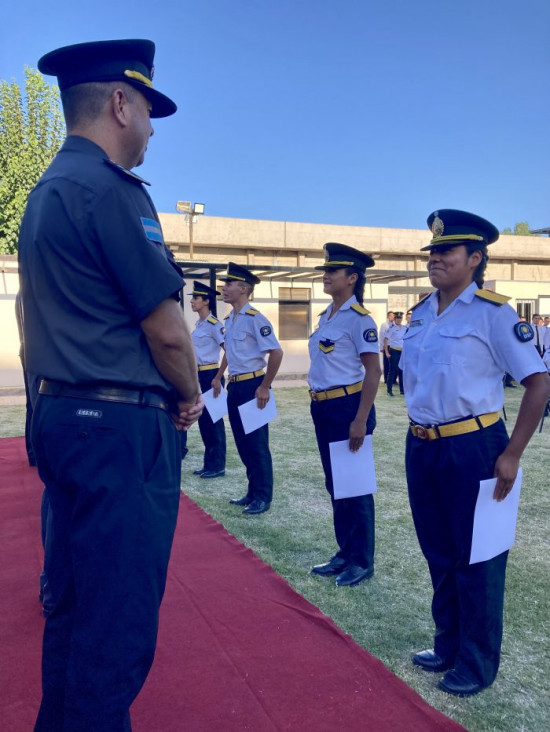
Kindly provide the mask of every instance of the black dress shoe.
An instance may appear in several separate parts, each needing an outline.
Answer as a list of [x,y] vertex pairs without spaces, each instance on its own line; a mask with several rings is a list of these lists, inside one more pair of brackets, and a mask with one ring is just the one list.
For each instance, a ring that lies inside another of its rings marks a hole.
[[251,498],[247,495],[246,495],[241,498],[237,499],[238,498],[230,499],[229,502],[230,504],[240,506],[247,506],[251,504],[252,502],[252,498]]
[[270,508],[270,503],[262,500],[254,500],[243,510],[243,514],[252,515],[260,514],[269,510]]
[[355,565],[349,565],[342,573],[337,576],[335,583],[337,587],[349,587],[354,586],[372,577],[374,573],[374,567],[365,568]]
[[193,475],[197,475],[199,476],[203,474],[207,470],[203,467],[199,469],[193,471]]
[[225,475],[225,470],[220,470],[218,471],[205,471],[199,476],[203,479],[207,479],[212,478],[221,477]]
[[443,672],[452,668],[452,664],[441,657],[431,649],[429,649],[418,653],[412,657],[412,664],[419,666],[426,671],[433,672]]
[[333,556],[328,562],[313,566],[311,570],[311,573],[322,576],[328,576],[341,574],[346,567],[348,563],[344,558]]
[[461,697],[474,695],[483,690],[484,686],[464,676],[455,669],[451,669],[438,684],[438,687],[445,692]]

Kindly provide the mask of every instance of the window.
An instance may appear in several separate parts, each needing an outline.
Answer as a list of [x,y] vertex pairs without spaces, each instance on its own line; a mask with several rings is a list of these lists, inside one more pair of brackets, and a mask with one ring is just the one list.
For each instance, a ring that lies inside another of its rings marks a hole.
[[295,288],[279,287],[279,329],[278,331],[280,340],[295,340],[308,339],[310,334],[310,310],[311,288]]
[[524,317],[527,322],[531,322],[532,316],[535,311],[535,300],[516,300],[516,306],[517,312],[519,317]]

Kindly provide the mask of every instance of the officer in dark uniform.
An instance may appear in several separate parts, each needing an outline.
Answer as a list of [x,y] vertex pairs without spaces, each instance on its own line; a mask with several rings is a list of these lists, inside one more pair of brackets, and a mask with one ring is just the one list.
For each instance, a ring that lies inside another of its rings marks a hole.
[[231,499],[230,503],[244,507],[243,514],[256,515],[269,510],[273,492],[273,474],[272,461],[269,445],[269,433],[267,424],[245,435],[238,407],[254,399],[260,409],[264,408],[270,397],[270,387],[282,361],[283,353],[270,322],[256,309],[250,305],[249,299],[260,279],[243,266],[229,262],[226,275],[220,278],[224,283],[222,294],[224,301],[232,305],[233,310],[225,319],[225,352],[219,371],[212,383],[215,393],[219,393],[222,375],[228,367],[228,414],[234,437],[240,457],[246,468],[248,483],[247,492],[243,497]]
[[[221,293],[195,280],[191,296],[191,309],[200,316],[192,333],[193,342],[198,365],[198,376],[201,389],[204,394],[212,388],[211,383],[219,368],[219,360],[220,350],[223,346],[225,330],[222,324],[215,315],[216,309],[216,299]],[[225,472],[226,450],[226,439],[224,422],[223,418],[218,420],[214,423],[207,409],[205,409],[198,422],[201,436],[204,446],[203,466],[193,472],[204,480],[223,476]]]
[[150,117],[164,117],[176,112],[175,103],[152,87],[154,43],[144,40],[123,40],[81,44],[56,50],[39,59],[39,70],[58,77],[69,137],[30,195],[20,232],[19,255],[26,363],[30,371],[43,376],[34,412],[32,434],[39,473],[47,488],[50,506],[45,564],[52,604],[45,626],[42,669],[43,693],[36,730],[130,730],[129,708],[144,683],[154,657],[158,620],[180,496],[180,464],[178,428],[186,428],[201,415],[202,405],[192,344],[178,301],[184,280],[164,242],[158,216],[141,179],[129,170],[142,163],[152,130]]
[[[470,564],[474,513],[481,480],[497,477],[494,499],[501,502],[510,492],[517,474],[520,457],[537,425],[550,389],[545,367],[532,347],[533,331],[527,323],[518,323],[517,314],[507,303],[508,298],[482,288],[488,255],[487,246],[497,240],[500,232],[487,220],[464,211],[445,209],[432,213],[427,220],[434,238],[424,249],[429,250],[428,273],[436,291],[416,305],[405,337],[401,363],[404,375],[405,397],[411,422],[406,445],[406,468],[410,504],[420,546],[428,562],[434,592],[432,606],[435,629],[434,648],[415,654],[412,662],[430,672],[447,672],[438,685],[445,692],[460,696],[475,694],[493,682],[499,666],[503,621],[504,582],[508,551],[487,561]],[[503,375],[507,371],[526,388],[517,421],[510,439],[500,415],[504,402]]]
[[374,266],[374,260],[367,254],[340,243],[326,243],[325,248],[325,263],[317,268],[325,272],[323,279],[324,291],[332,297],[332,303],[321,313],[318,327],[310,337],[309,346],[311,365],[308,377],[311,400],[311,415],[314,423],[317,441],[325,476],[325,485],[332,502],[334,528],[338,551],[329,561],[312,567],[312,573],[321,576],[336,576],[335,582],[338,587],[354,586],[372,577],[374,570],[374,499],[372,494],[340,499],[334,498],[330,449],[330,443],[349,439],[350,451],[357,451],[363,443],[365,435],[373,433],[376,423],[374,402],[381,375],[377,328],[368,310],[362,307],[366,268]]

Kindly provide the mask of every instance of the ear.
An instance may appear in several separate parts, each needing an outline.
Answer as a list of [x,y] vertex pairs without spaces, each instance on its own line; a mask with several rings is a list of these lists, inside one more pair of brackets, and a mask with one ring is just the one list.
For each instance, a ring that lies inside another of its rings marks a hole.
[[129,103],[126,96],[121,88],[117,88],[112,93],[110,99],[110,103],[113,116],[121,127],[128,127],[127,106]]
[[483,258],[483,253],[479,250],[475,250],[468,258],[475,268],[480,264]]
[[355,272],[354,272],[347,276],[350,278],[353,278],[352,283],[355,287],[355,285],[358,279],[358,274]]

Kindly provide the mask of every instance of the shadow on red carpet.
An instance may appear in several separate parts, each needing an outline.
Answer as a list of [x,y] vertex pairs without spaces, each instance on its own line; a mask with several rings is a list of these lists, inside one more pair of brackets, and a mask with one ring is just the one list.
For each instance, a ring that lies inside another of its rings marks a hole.
[[[273,730],[320,732],[344,729],[348,732],[408,730],[412,732],[449,731],[464,729],[437,711],[337,627],[334,622],[293,590],[286,582],[189,499],[183,497],[161,615],[157,654],[151,673],[132,709],[133,732],[265,732]],[[0,675],[2,728],[14,732],[31,731],[40,699],[40,650],[43,622],[38,601],[38,580],[42,559],[39,520],[41,486],[36,470],[28,467],[22,438],[0,439],[0,536],[1,568]]]

